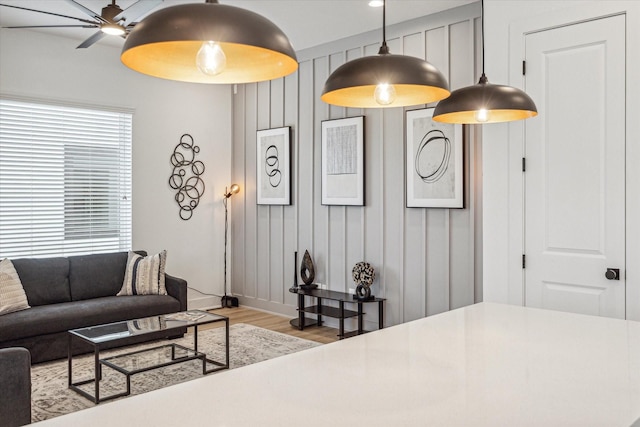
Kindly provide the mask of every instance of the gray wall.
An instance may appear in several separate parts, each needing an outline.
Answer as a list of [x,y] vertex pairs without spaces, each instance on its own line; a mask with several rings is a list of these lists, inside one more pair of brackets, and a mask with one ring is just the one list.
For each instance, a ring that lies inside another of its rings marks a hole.
[[[346,61],[362,56],[377,54],[381,39],[380,30],[298,52],[300,67],[296,73],[280,80],[237,86],[233,94],[232,181],[242,185],[242,192],[230,200],[231,264],[231,290],[245,305],[294,316],[296,299],[288,290],[293,282],[295,250],[300,258],[307,248],[316,264],[316,282],[328,284],[330,290],[347,291],[352,288],[351,269],[356,262],[364,260],[375,266],[377,277],[372,289],[375,295],[386,298],[385,325],[389,326],[473,303],[482,299],[481,148],[475,129],[465,127],[465,209],[439,209],[405,208],[405,111],[422,107],[383,109],[352,109],[330,106],[319,100],[323,85],[330,73]],[[426,58],[447,76],[452,89],[475,83],[479,75],[480,10],[476,3],[400,24],[387,28],[387,40],[392,53]],[[365,207],[321,206],[320,145],[321,120],[365,115]],[[292,206],[256,206],[256,130],[292,126]],[[377,311],[370,307],[366,322],[377,322]]]

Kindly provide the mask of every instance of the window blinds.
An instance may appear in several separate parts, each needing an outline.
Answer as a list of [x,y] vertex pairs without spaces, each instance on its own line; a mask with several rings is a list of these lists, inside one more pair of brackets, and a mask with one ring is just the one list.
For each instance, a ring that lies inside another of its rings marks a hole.
[[126,113],[0,99],[0,258],[63,256],[129,250],[131,246],[131,160],[132,114]]

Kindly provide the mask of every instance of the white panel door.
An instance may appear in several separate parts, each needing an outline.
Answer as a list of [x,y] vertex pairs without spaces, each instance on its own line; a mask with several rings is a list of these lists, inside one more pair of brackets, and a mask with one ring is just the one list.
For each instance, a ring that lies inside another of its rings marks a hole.
[[[525,305],[529,306],[619,318],[625,318],[625,17],[620,15],[543,31],[526,36],[526,90],[535,101],[539,110],[539,117],[527,121],[525,135],[526,169],[524,173],[525,191]],[[608,268],[619,269],[619,281],[605,278]]]

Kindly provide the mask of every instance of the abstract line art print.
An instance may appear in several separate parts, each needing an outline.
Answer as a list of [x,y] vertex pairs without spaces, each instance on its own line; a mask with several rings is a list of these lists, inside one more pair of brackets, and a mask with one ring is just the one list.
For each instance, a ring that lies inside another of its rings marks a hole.
[[464,208],[463,192],[464,166],[462,139],[462,125],[439,123],[432,120],[434,108],[406,111],[406,195],[407,207]]
[[290,159],[290,151],[291,127],[277,128],[257,131],[256,171],[257,175],[257,204],[270,205],[290,205],[291,186],[290,183],[291,166]]
[[350,118],[322,121],[322,205],[341,205],[364,206],[364,116]]

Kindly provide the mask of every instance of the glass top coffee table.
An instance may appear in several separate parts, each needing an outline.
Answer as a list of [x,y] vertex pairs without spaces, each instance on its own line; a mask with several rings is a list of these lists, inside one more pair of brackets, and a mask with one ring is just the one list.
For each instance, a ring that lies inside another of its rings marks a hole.
[[[195,359],[202,360],[202,375],[229,368],[229,321],[227,317],[198,310],[187,311],[88,327],[68,331],[68,387],[95,403],[129,395],[131,391],[131,375]],[[100,359],[100,350],[120,344],[125,345],[134,338],[146,335],[153,336],[169,336],[173,333],[179,333],[187,327],[193,327],[193,349],[174,343],[170,343]],[[198,325],[225,322],[225,362],[211,360],[206,354],[198,351]],[[73,382],[73,358],[72,345],[74,340],[79,340],[92,346],[94,354],[94,378],[77,382]],[[103,364],[126,376],[126,391],[104,397],[100,397],[100,384]],[[92,395],[79,386],[94,382],[94,394]],[[140,363],[142,353],[150,353],[145,362]],[[215,366],[208,369],[207,364]]]

